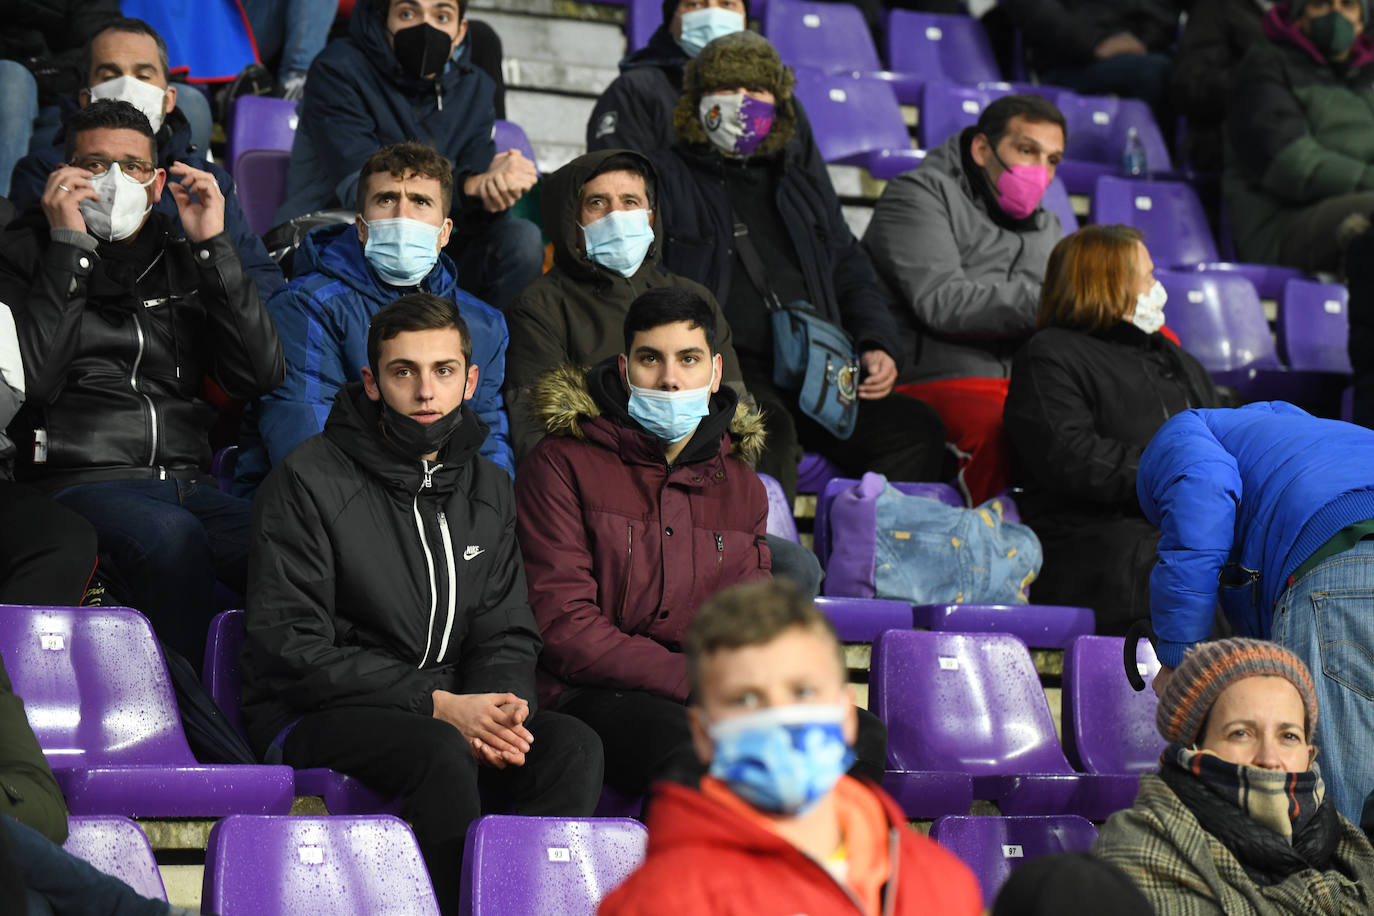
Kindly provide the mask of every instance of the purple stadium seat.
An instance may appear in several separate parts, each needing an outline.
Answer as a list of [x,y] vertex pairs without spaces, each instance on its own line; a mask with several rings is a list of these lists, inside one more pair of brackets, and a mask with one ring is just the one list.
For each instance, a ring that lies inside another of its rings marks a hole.
[[1046,191],[1042,201],[1042,206],[1059,217],[1063,234],[1067,235],[1076,231],[1079,227],[1078,219],[1071,202],[1067,188],[1062,179],[1056,174]]
[[648,831],[640,822],[627,818],[597,818],[587,819],[490,815],[473,822],[468,829],[462,865],[460,911],[471,916],[493,916],[511,914],[558,914],[562,916],[592,916],[602,898],[627,878],[644,859]]
[[804,453],[798,469],[798,493],[819,494],[823,489],[827,481],[834,477],[843,475],[840,468],[828,459],[817,453]]
[[951,136],[976,123],[984,108],[995,99],[1012,93],[1011,87],[989,86],[964,86],[943,82],[927,82],[923,88],[919,125],[923,146],[933,148],[943,143]]
[[236,466],[239,449],[238,445],[229,445],[216,452],[212,459],[210,470],[211,476],[215,477],[220,490],[227,493],[231,486]]
[[1032,647],[1063,649],[1079,637],[1093,633],[1095,629],[1095,615],[1091,608],[1032,604],[1014,605],[951,603],[913,606],[913,625],[918,628],[951,632],[1012,634]]
[[763,33],[777,49],[784,63],[796,69],[811,68],[831,73],[846,73],[889,83],[900,100],[905,103],[918,103],[923,79],[915,74],[883,70],[876,47],[860,10],[851,4],[815,2],[811,0],[773,0],[769,7]]
[[104,873],[119,879],[143,897],[167,901],[166,891],[153,853],[144,832],[130,819],[118,816],[68,817],[68,838],[62,847],[69,853],[82,859]]
[[244,152],[238,157],[236,184],[241,207],[252,231],[259,236],[265,235],[275,224],[275,212],[286,196],[289,153],[278,150],[252,149]]
[[1348,349],[1349,324],[1347,287],[1339,284],[1328,284],[1302,279],[1292,279],[1285,285],[1278,315],[1278,348],[1291,370],[1339,373],[1349,375],[1352,371]]
[[626,4],[626,46],[625,50],[627,54],[645,47],[655,31],[662,22],[662,3],[658,0],[629,0]]
[[522,127],[514,122],[499,119],[494,121],[493,132],[493,139],[497,152],[513,149],[517,149],[538,168],[537,161],[528,137]]
[[1093,200],[1094,222],[1102,224],[1125,224],[1141,230],[1152,258],[1158,267],[1170,268],[1219,260],[1217,249],[1199,200],[1192,186],[1179,182],[1134,180],[1108,175],[1097,179]]
[[880,80],[861,79],[845,74],[829,74],[813,68],[797,68],[796,94],[810,118],[817,145],[825,162],[865,166],[881,177],[887,177],[915,167],[924,155],[911,148],[910,137],[891,86]]
[[1001,73],[984,27],[980,21],[969,16],[918,12],[893,8],[888,17],[886,32],[887,61],[892,70],[912,74],[927,81],[938,80],[968,84],[1001,80]]
[[227,134],[226,157],[228,169],[237,181],[239,177],[239,156],[250,150],[275,150],[290,153],[298,121],[296,102],[264,96],[245,95],[240,97],[235,103]]
[[1124,640],[1120,637],[1083,636],[1072,643],[1064,655],[1062,729],[1066,756],[1081,770],[1091,773],[1138,773],[1157,770],[1160,753],[1166,744],[1155,729],[1156,696],[1150,686],[1160,667],[1150,642],[1140,639],[1136,648],[1137,667],[1148,687],[1139,693],[1130,686],[1122,665]]
[[[1230,261],[1208,262],[1191,265],[1192,269],[1207,273],[1229,273],[1243,276],[1253,284],[1261,298],[1278,300],[1282,298],[1287,282],[1297,279],[1305,279],[1307,275],[1300,269],[1278,265],[1247,263]],[[1224,246],[1221,253],[1225,256]]]
[[0,646],[17,695],[26,701],[30,721],[73,814],[117,814],[134,817],[215,817],[236,813],[285,813],[291,808],[293,781],[288,766],[199,765],[186,742],[166,665],[147,619],[130,608],[39,607],[0,605]]
[[438,916],[439,911],[426,867],[413,834],[403,820],[387,815],[311,817],[228,817],[212,826],[207,846],[202,898],[202,910],[226,916],[368,916],[385,913]]
[[1139,100],[1104,96],[1080,96],[1068,90],[1061,90],[1052,99],[1065,116],[1068,127],[1068,140],[1065,158],[1057,171],[1071,193],[1093,194],[1098,177],[1105,175],[1117,176],[1121,170],[1123,153],[1130,128],[1135,127],[1144,147],[1149,171],[1154,174],[1168,174],[1172,169],[1168,146],[1147,104]]
[[954,853],[972,869],[979,880],[986,904],[990,908],[1000,887],[1014,869],[1042,856],[1065,852],[1087,852],[1097,837],[1097,828],[1087,819],[1072,815],[1050,816],[975,817],[965,816],[947,816],[936,819],[931,826],[930,837]]
[[[213,618],[209,629],[202,671],[203,686],[219,706],[232,726],[247,740],[247,735],[240,707],[241,696],[240,655],[245,638],[244,610],[233,609],[220,612]],[[320,796],[330,814],[350,814],[399,813],[400,800],[390,799],[372,790],[354,777],[325,768],[308,768],[293,771],[294,794],[302,796]]]
[[1025,644],[1015,636],[888,630],[875,643],[870,671],[870,707],[889,728],[888,772],[883,785],[900,785],[904,773],[965,772],[972,778],[974,797],[995,801],[1003,814],[1077,814],[1098,820],[1132,804],[1137,789],[1135,776],[1075,774],[1059,745],[1047,702]]
[[784,491],[780,483],[770,475],[759,472],[758,476],[764,485],[768,499],[769,513],[767,523],[767,533],[793,542],[799,542],[798,530],[791,506],[788,505]]

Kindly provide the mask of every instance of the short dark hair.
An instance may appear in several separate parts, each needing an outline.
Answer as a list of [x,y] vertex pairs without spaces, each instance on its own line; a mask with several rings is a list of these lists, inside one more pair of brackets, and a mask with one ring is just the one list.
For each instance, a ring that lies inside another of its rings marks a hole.
[[431,146],[416,142],[403,142],[381,148],[367,159],[360,172],[356,192],[357,208],[360,213],[365,204],[369,179],[373,174],[386,173],[400,180],[412,172],[423,177],[437,179],[440,185],[443,214],[447,218],[452,202],[453,181],[452,174],[452,163]]
[[705,335],[709,351],[713,356],[716,352],[717,327],[714,313],[709,303],[698,293],[679,287],[660,287],[646,291],[632,302],[623,323],[624,353],[629,354],[635,334],[675,322],[687,321],[691,328],[701,328]]
[[93,45],[98,38],[107,32],[114,31],[145,35],[152,38],[157,46],[164,79],[170,81],[170,62],[168,48],[164,39],[152,26],[142,19],[133,17],[123,17],[111,21],[91,37],[83,49],[82,64],[82,79],[89,80],[93,62]]
[[691,691],[695,694],[701,689],[700,668],[705,657],[721,650],[734,650],[769,643],[785,632],[794,628],[810,629],[833,644],[842,678],[847,668],[843,648],[829,619],[791,583],[780,579],[766,579],[734,586],[718,593],[702,605],[691,621],[684,643]]
[[469,329],[453,299],[426,292],[415,292],[403,296],[380,309],[371,319],[367,341],[368,364],[376,376],[379,370],[378,363],[383,342],[406,332],[456,328],[462,337],[462,354],[467,368],[472,366],[472,344]]
[[[389,14],[390,9],[395,0],[372,0],[371,9],[378,17],[384,21]],[[469,0],[458,0],[458,6],[461,19],[465,18],[469,4]]]
[[1018,116],[1032,123],[1053,123],[1060,127],[1066,143],[1068,138],[1067,124],[1064,115],[1053,103],[1041,96],[1028,94],[1004,96],[993,101],[981,113],[975,127],[976,132],[985,135],[994,149],[1007,133],[1011,119]]
[[656,189],[653,171],[647,160],[635,153],[624,152],[614,154],[603,161],[594,173],[588,176],[579,192],[579,206],[582,192],[586,184],[602,174],[617,171],[625,171],[639,175],[644,181],[648,209],[655,209]]
[[157,158],[155,136],[147,117],[131,103],[120,100],[107,99],[95,101],[69,115],[65,124],[65,141],[64,156],[69,163],[73,157],[79,134],[95,129],[125,129],[135,131],[147,137],[150,145],[150,159],[156,163]]

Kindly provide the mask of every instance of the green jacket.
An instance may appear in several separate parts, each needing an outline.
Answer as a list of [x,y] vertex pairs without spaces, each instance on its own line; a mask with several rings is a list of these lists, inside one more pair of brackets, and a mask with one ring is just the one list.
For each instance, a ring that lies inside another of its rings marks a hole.
[[1374,190],[1374,51],[1369,35],[1359,36],[1344,67],[1327,63],[1287,19],[1287,4],[1276,4],[1263,19],[1267,41],[1254,44],[1235,72],[1227,113],[1227,154],[1222,188],[1240,260],[1252,262],[1276,262],[1282,241],[1295,214],[1307,206],[1348,193]]
[[1204,830],[1192,812],[1155,773],[1141,775],[1140,789],[1133,807],[1115,814],[1103,825],[1092,853],[1121,867],[1142,890],[1160,916],[1364,916],[1374,911],[1374,851],[1365,835],[1343,817],[1340,821],[1341,833],[1332,862],[1339,867],[1320,872],[1313,869],[1301,871],[1272,886],[1262,886],[1251,880],[1233,854],[1215,837]]
[[64,799],[26,717],[22,700],[14,694],[9,678],[0,658],[0,814],[7,814],[24,823],[56,843],[63,843],[67,836],[67,811]]

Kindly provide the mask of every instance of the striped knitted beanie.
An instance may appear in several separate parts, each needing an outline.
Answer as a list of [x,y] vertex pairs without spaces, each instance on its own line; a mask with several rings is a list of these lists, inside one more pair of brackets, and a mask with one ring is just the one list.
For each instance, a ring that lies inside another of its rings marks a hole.
[[1253,676],[1275,676],[1287,679],[1297,689],[1305,708],[1309,741],[1316,724],[1318,712],[1313,680],[1305,664],[1293,653],[1279,644],[1264,640],[1236,637],[1198,644],[1189,650],[1165,686],[1156,708],[1156,728],[1166,741],[1190,746],[1200,739],[1204,721],[1216,700],[1227,687],[1239,680]]

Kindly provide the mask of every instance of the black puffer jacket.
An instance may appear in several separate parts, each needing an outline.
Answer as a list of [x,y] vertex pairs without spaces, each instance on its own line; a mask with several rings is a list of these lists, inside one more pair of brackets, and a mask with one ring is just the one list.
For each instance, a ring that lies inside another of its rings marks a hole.
[[[202,397],[206,374],[232,398],[249,399],[268,393],[284,379],[284,362],[276,329],[226,232],[198,244],[171,235],[168,218],[154,210],[139,233],[127,243],[101,243],[93,253],[73,243],[51,240],[41,211],[32,211],[0,239],[0,300],[11,304],[27,373],[26,406],[11,428],[20,453],[19,477],[55,487],[104,479],[200,475],[210,464],[208,433],[215,413]],[[46,431],[46,462],[34,463],[34,430]],[[94,238],[76,233],[88,244]]]
[[1001,0],[1013,25],[1023,32],[1034,66],[1043,71],[1065,66],[1086,65],[1094,61],[1094,49],[1102,40],[1121,32],[1130,32],[1152,52],[1166,52],[1176,39],[1182,3],[1167,0]]
[[458,693],[513,692],[535,705],[535,662],[542,644],[527,598],[526,583],[515,534],[515,507],[510,475],[477,454],[489,430],[466,405],[460,427],[434,463],[403,458],[378,433],[379,409],[354,382],[337,394],[323,433],[305,441],[269,474],[255,497],[243,670],[243,709],[253,744],[260,754],[284,727],[307,712],[343,706],[376,706],[433,715],[431,691],[441,689]]

